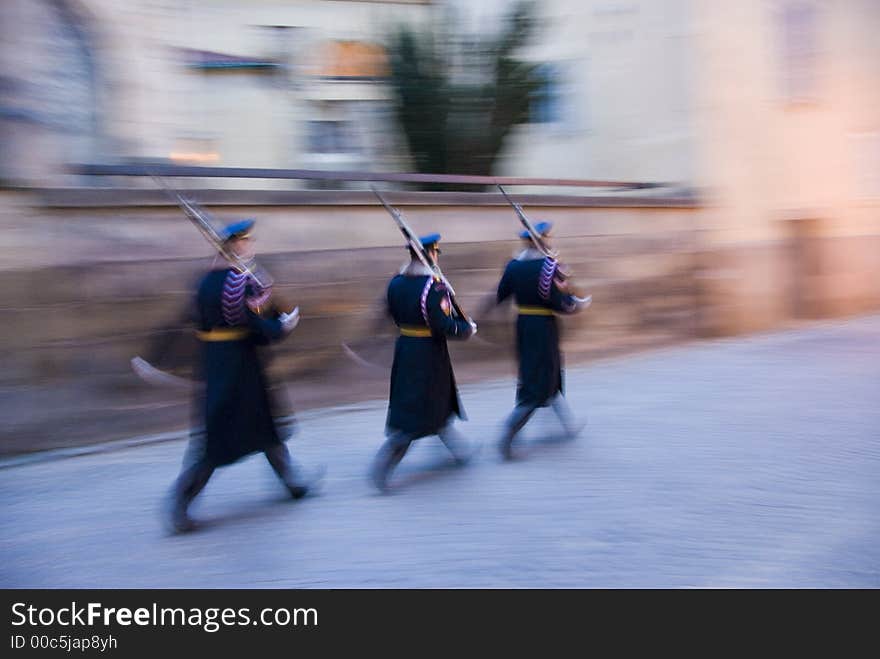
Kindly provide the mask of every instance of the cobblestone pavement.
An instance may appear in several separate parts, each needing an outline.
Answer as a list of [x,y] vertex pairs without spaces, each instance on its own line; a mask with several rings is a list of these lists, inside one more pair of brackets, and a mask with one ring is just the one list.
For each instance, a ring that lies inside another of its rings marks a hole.
[[551,411],[543,410],[527,425],[517,462],[501,463],[494,446],[500,423],[512,404],[514,383],[509,378],[461,388],[469,419],[458,427],[483,449],[469,466],[457,469],[436,437],[419,440],[396,473],[394,494],[376,495],[366,480],[367,467],[382,438],[385,400],[302,413],[290,448],[305,465],[326,464],[328,471],[321,493],[297,502],[288,500],[260,455],[218,471],[192,510],[203,528],[187,536],[167,536],[160,521],[160,504],[177,470],[185,447],[182,439],[25,464],[6,463],[1,471],[0,587],[412,588],[416,587],[747,588],[878,588],[880,580],[880,315],[772,334],[699,343],[598,362],[567,372],[568,400],[588,425],[576,441],[562,441]]

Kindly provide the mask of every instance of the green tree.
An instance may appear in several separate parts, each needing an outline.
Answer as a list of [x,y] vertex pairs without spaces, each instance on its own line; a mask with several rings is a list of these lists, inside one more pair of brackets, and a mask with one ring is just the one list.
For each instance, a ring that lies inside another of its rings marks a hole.
[[[490,175],[504,141],[515,125],[528,120],[530,100],[540,85],[535,64],[516,59],[517,51],[528,42],[536,27],[534,4],[522,1],[505,17],[499,34],[476,39],[458,36],[453,20],[448,18],[429,32],[418,34],[409,27],[399,27],[391,38],[389,48],[390,82],[396,102],[396,118],[401,128],[417,170],[422,173]],[[426,189],[460,189],[475,190],[474,186],[426,185]]]

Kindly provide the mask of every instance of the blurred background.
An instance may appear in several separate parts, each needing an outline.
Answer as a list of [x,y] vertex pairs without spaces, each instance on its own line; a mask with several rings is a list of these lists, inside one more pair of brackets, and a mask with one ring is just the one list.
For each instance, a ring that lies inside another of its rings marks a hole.
[[[688,0],[396,1],[256,0],[3,0],[0,7],[0,321],[3,336],[0,381],[0,456],[78,445],[186,427],[189,398],[179,390],[150,386],[135,376],[128,361],[141,354],[171,372],[184,374],[188,340],[184,321],[196,275],[211,263],[212,249],[148,176],[106,175],[161,165],[168,181],[211,210],[218,222],[256,217],[259,258],[304,316],[296,333],[273,351],[272,369],[296,410],[386,396],[388,374],[352,363],[339,345],[345,340],[379,362],[390,359],[391,337],[372,332],[385,282],[404,259],[400,233],[368,188],[385,189],[417,232],[443,234],[443,268],[469,310],[491,294],[505,263],[518,247],[519,221],[496,187],[465,176],[516,177],[506,188],[532,218],[553,220],[556,245],[594,301],[591,311],[565,321],[564,347],[570,364],[661,345],[782,328],[806,320],[860,314],[880,309],[880,4],[875,0],[759,0],[697,2]],[[486,340],[453,346],[456,371],[463,382],[515,374],[509,316],[502,310],[478,320]],[[452,176],[438,179],[394,176],[402,173]]]

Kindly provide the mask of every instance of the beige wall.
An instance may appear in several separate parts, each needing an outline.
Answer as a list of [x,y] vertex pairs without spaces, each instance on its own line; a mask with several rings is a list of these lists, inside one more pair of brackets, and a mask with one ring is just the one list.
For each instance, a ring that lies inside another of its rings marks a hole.
[[[718,296],[728,296],[731,310],[722,324],[732,331],[767,328],[791,315],[790,286],[779,285],[794,276],[786,259],[762,260],[760,254],[785,248],[792,241],[811,241],[812,295],[829,301],[823,313],[864,308],[866,285],[876,274],[876,265],[862,247],[873,243],[880,230],[880,189],[867,164],[880,158],[880,142],[872,137],[880,127],[880,59],[875,35],[880,27],[880,6],[869,2],[777,1],[753,0],[735,3],[694,3],[697,62],[695,108],[698,151],[696,181],[707,203],[705,240],[708,247],[731,254],[712,282]],[[796,6],[812,8],[813,30],[786,32],[783,14]],[[788,60],[785,56],[786,37],[801,54]],[[791,95],[787,85],[806,79]],[[807,306],[820,315],[819,306]]]
[[697,182],[717,209],[710,217],[717,239],[724,242],[772,240],[785,236],[781,219],[823,218],[827,233],[850,235],[878,230],[880,189],[870,190],[865,181],[863,154],[871,148],[870,136],[880,130],[880,59],[874,35],[880,26],[880,8],[874,3],[846,2],[810,2],[816,9],[815,60],[810,98],[792,101],[784,93],[785,70],[781,55],[779,14],[787,3],[754,0],[740,3],[697,3],[699,67],[697,104],[700,153]]
[[530,60],[558,65],[561,72],[561,121],[547,124],[535,123],[519,126],[510,140],[501,172],[512,175],[672,182],[688,186],[694,179],[694,114],[692,104],[693,30],[690,2],[683,0],[612,2],[605,0],[551,0],[539,3],[542,25],[535,44],[525,54]]

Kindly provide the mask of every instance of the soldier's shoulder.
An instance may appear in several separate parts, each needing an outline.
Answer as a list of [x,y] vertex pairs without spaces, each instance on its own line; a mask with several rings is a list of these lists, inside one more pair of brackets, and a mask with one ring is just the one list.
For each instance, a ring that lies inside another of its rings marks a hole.
[[430,286],[429,292],[431,298],[436,298],[445,297],[449,292],[448,287],[441,281],[433,281]]
[[405,279],[403,275],[398,273],[392,276],[388,281],[388,287],[400,285]]
[[509,261],[504,272],[510,275],[515,275],[526,272],[530,269],[533,262],[514,258]]
[[407,290],[407,278],[400,274],[396,274],[388,282],[386,289],[387,294],[401,294]]
[[228,272],[228,269],[211,269],[202,274],[198,279],[197,288],[201,290],[202,289],[214,286],[224,281]]

